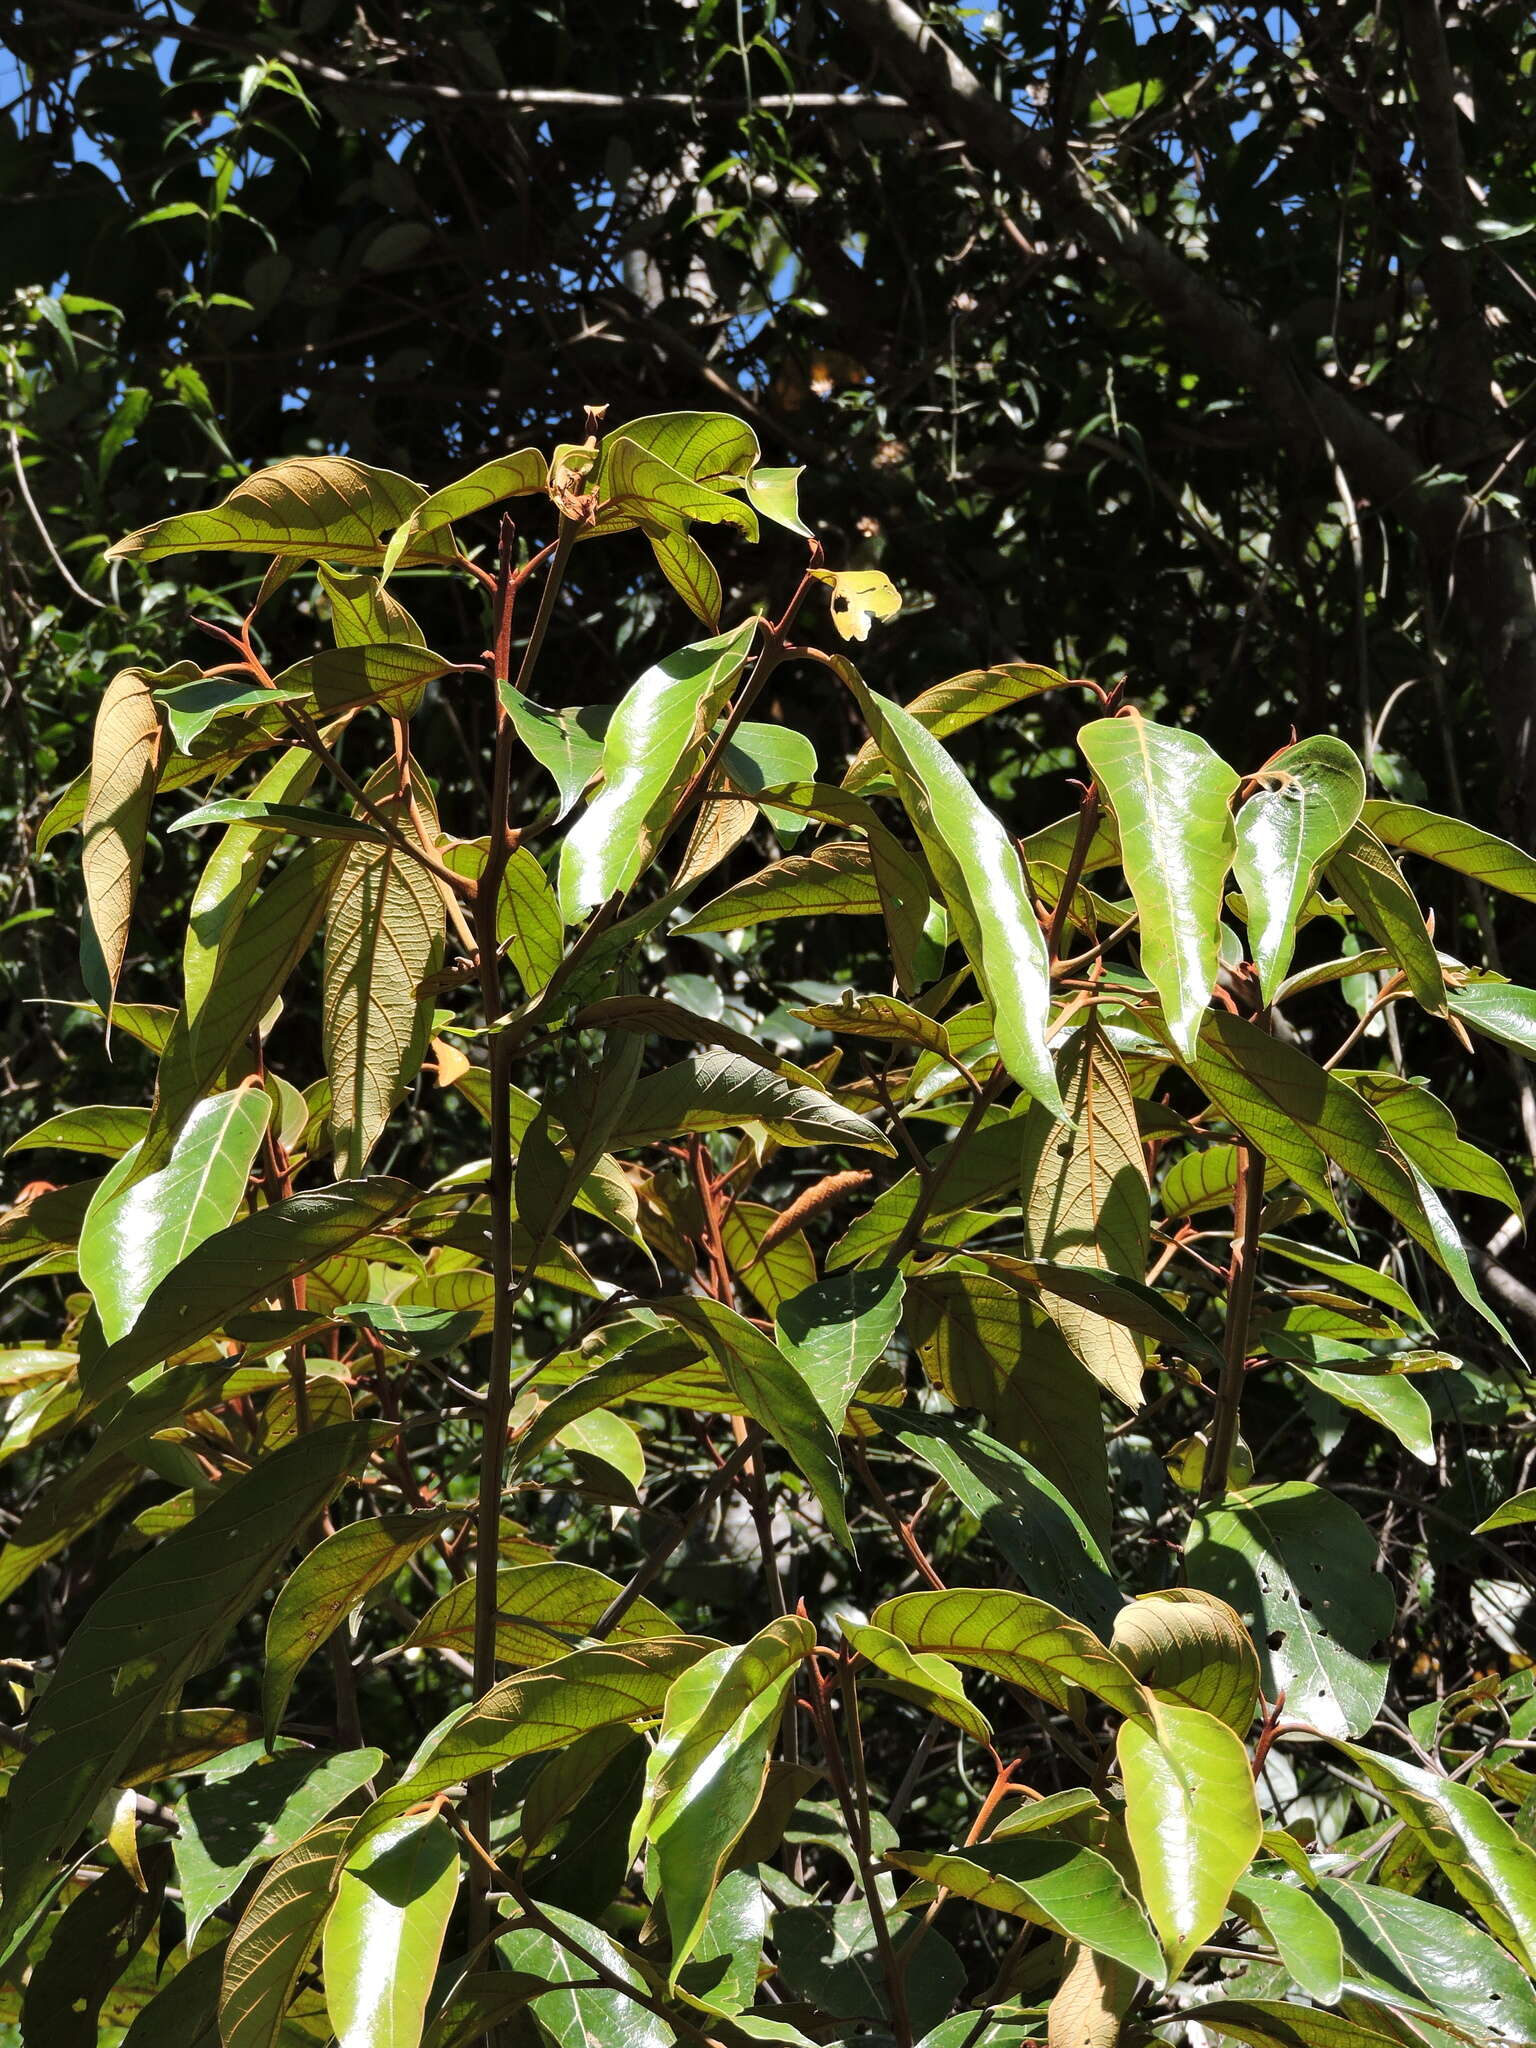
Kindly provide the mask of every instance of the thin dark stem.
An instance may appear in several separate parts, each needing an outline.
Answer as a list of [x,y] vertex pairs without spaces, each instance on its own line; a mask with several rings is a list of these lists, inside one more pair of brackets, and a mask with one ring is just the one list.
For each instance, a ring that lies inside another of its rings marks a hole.
[[593,1639],[601,1640],[609,1635],[628,1611],[656,1579],[673,1553],[697,1525],[709,1508],[735,1479],[749,1458],[752,1448],[750,1441],[742,1441],[710,1477],[693,1506],[649,1553],[635,1575],[609,1605],[589,1632]]
[[1238,1176],[1231,1258],[1229,1267],[1223,1365],[1217,1389],[1216,1409],[1205,1459],[1202,1498],[1208,1500],[1224,1495],[1238,1435],[1251,1318],[1258,1264],[1258,1243],[1264,1194],[1265,1156],[1256,1148],[1245,1143],[1238,1147]]
[[1058,962],[1069,923],[1072,903],[1083,872],[1098,820],[1100,807],[1097,785],[1090,785],[1084,795],[1080,808],[1075,839],[1061,891],[1051,919],[1048,937],[1048,948],[1051,962]]

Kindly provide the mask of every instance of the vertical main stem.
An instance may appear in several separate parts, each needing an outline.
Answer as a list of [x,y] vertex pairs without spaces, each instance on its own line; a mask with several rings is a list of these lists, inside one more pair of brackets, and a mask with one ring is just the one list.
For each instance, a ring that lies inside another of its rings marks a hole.
[[1257,1273],[1258,1249],[1266,1163],[1263,1153],[1245,1142],[1238,1147],[1238,1171],[1234,1213],[1234,1229],[1228,1275],[1224,1357],[1205,1462],[1201,1498],[1207,1500],[1218,1498],[1226,1492],[1233,1454],[1238,1438],[1250,1325]]

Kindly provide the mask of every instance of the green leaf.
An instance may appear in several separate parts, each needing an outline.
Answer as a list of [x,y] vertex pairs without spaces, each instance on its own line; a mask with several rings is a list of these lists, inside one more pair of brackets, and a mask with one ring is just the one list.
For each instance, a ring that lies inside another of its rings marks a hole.
[[1190,1707],[1160,1702],[1149,1724],[1127,1719],[1118,1730],[1117,1745],[1126,1803],[1125,1826],[1141,1881],[1143,1898],[1167,1954],[1170,1977],[1177,1979],[1195,1951],[1221,1925],[1233,1887],[1257,1854],[1263,1831],[1247,1754],[1235,1733],[1211,1715]]
[[198,676],[193,680],[155,687],[154,696],[163,707],[176,751],[184,755],[192,753],[193,743],[217,718],[234,711],[302,701],[307,694],[303,686],[278,687],[261,683],[241,683],[226,677]]
[[[304,456],[282,460],[244,479],[217,508],[169,518],[126,536],[107,550],[108,559],[136,558],[145,562],[206,549],[366,566],[381,564],[389,531],[410,517],[427,496],[423,489],[402,476],[342,456]],[[411,559],[451,560],[455,552],[451,539],[435,533],[411,548]]]
[[423,1513],[386,1515],[348,1524],[323,1539],[303,1560],[284,1584],[268,1616],[262,1684],[264,1731],[269,1748],[273,1744],[294,1682],[301,1667],[373,1590],[391,1580],[409,1559],[454,1522],[450,1509]]
[[655,1890],[665,1903],[672,1954],[672,1984],[703,1933],[711,1899],[726,1862],[755,1812],[765,1779],[769,1750],[775,1739],[796,1671],[815,1646],[815,1631],[803,1617],[785,1617],[770,1624],[743,1647],[714,1650],[673,1681],[651,1758],[643,1803],[631,1834],[632,1853],[645,1841],[652,1846]]
[[[758,463],[760,448],[755,433],[747,423],[734,414],[682,411],[644,416],[616,428],[610,440],[620,438],[657,457],[686,478],[724,491],[746,486],[750,494],[751,473]],[[597,473],[600,481],[604,473],[601,464]]]
[[1146,1715],[1151,1698],[1092,1631],[1043,1601],[1010,1591],[954,1590],[903,1594],[881,1604],[870,1617],[872,1624],[897,1636],[915,1650],[934,1652],[952,1662],[976,1666],[1040,1697],[1060,1711],[1067,1710],[1074,1685],[1094,1693],[1123,1715]]
[[346,1251],[414,1200],[417,1192],[402,1181],[375,1176],[291,1196],[242,1218],[198,1243],[150,1292],[131,1329],[92,1361],[85,1375],[91,1400],[98,1402],[118,1386],[219,1330],[229,1317],[259,1305],[287,1281]]
[[1404,2002],[1437,2011],[1456,2024],[1496,2040],[1523,2041],[1536,2038],[1536,1996],[1526,1975],[1497,1943],[1463,1915],[1383,1885],[1325,1877],[1317,1894],[1340,1936],[1350,1976],[1384,1992],[1392,2005]]
[[1399,2036],[1374,2030],[1343,2013],[1275,2000],[1248,2000],[1219,2000],[1198,2005],[1199,2024],[1216,2033],[1236,2038],[1252,2048],[1400,2048]]
[[476,664],[456,664],[412,640],[400,642],[347,644],[318,652],[282,672],[275,680],[279,688],[302,687],[312,691],[317,709],[325,718],[338,717],[364,707],[375,707],[395,717],[410,718],[419,707],[427,685],[445,674],[456,672],[480,673]]
[[1321,1247],[1266,1233],[1260,1239],[1261,1249],[1325,1275],[1328,1279],[1383,1303],[1419,1326],[1426,1327],[1422,1313],[1404,1288],[1390,1275],[1335,1254]]
[[944,1026],[897,998],[886,995],[860,995],[849,989],[835,1002],[825,1002],[793,1009],[790,1014],[815,1028],[835,1034],[888,1041],[930,1051],[949,1061],[954,1055]]
[[810,1388],[834,1432],[842,1430],[849,1403],[868,1371],[884,1355],[900,1321],[905,1282],[898,1268],[865,1268],[823,1280],[780,1303],[775,1314],[777,1346]]
[[761,516],[786,529],[808,539],[814,538],[812,530],[804,524],[799,511],[799,481],[804,472],[803,467],[772,467],[756,466],[743,479],[747,499]]
[[1536,991],[1493,979],[1465,983],[1447,992],[1451,1014],[1480,1033],[1529,1056],[1536,1057]]
[[848,1643],[878,1671],[883,1688],[910,1700],[959,1729],[977,1743],[992,1744],[992,1724],[968,1701],[960,1674],[947,1660],[930,1654],[914,1653],[897,1637],[870,1624],[843,1620],[840,1625]]
[[803,1231],[792,1231],[763,1252],[760,1247],[769,1229],[777,1224],[779,1212],[766,1204],[737,1199],[721,1219],[721,1237],[726,1254],[741,1286],[751,1293],[764,1313],[773,1317],[785,1300],[815,1284],[817,1270],[815,1258]]
[[879,915],[881,898],[869,848],[859,841],[831,841],[804,855],[790,855],[725,892],[675,928],[679,935],[688,936],[733,929],[784,918],[831,915]]
[[[1469,1192],[1501,1203],[1513,1213],[1519,1213],[1519,1199],[1502,1163],[1460,1138],[1453,1113],[1421,1084],[1389,1071],[1367,1073],[1347,1072],[1339,1075],[1369,1103],[1404,1155],[1435,1186]],[[1449,998],[1454,1009],[1456,991]]]
[[1476,1526],[1474,1534],[1489,1532],[1505,1527],[1522,1525],[1536,1520],[1536,1487],[1518,1493],[1507,1500]]
[[159,714],[152,691],[157,684],[199,673],[191,664],[182,664],[160,676],[139,668],[125,668],[112,677],[97,709],[92,735],[91,778],[82,820],[81,871],[85,894],[85,913],[81,929],[81,968],[86,987],[109,1021],[126,949],[158,773],[162,743]]
[[604,735],[612,715],[612,706],[585,706],[553,711],[521,695],[510,682],[498,684],[499,696],[521,740],[556,782],[560,799],[553,823],[562,820],[575,806],[591,781],[601,771]]
[[392,536],[381,565],[381,577],[387,577],[404,554],[416,551],[425,536],[513,497],[544,491],[548,482],[548,463],[539,451],[530,447],[488,461],[464,478],[427,496]]
[[355,1832],[363,1840],[392,1819],[466,1779],[522,1758],[565,1747],[590,1729],[651,1718],[659,1711],[672,1680],[715,1646],[702,1641],[673,1636],[576,1652],[532,1671],[504,1679],[471,1706],[458,1709],[428,1735],[397,1784],[368,1810]]
[[[983,670],[969,670],[920,692],[902,708],[939,740],[982,719],[1009,710],[1052,688],[1072,686],[1071,681],[1054,670],[1030,664],[1006,664]],[[883,780],[886,772],[877,743],[871,739],[858,751],[842,781],[845,789],[857,792]]]
[[[360,1175],[381,1132],[419,1070],[430,1043],[434,999],[417,994],[418,986],[442,965],[445,908],[440,886],[419,864],[393,846],[355,845],[349,852],[330,896],[321,984],[321,1023],[326,1069],[331,1084],[330,1131],[339,1178]],[[396,773],[392,764],[379,771],[368,788],[372,800],[410,843],[427,852],[436,824],[431,792],[423,777],[415,777],[414,803],[392,793]]]
[[1365,826],[1356,824],[1325,865],[1326,876],[1358,922],[1393,959],[1419,1003],[1433,1013],[1444,1015],[1447,1007],[1446,987],[1438,956],[1421,911],[1389,851]]
[[[1057,1059],[1057,1074],[1069,1124],[1065,1128],[1036,1115],[1023,1126],[1022,1182],[1025,1254],[1031,1259],[1101,1270],[1141,1283],[1146,1273],[1150,1228],[1150,1193],[1131,1085],[1122,1060],[1093,1016],[1068,1039]],[[1072,1349],[1105,1388],[1134,1408],[1139,1405],[1146,1346],[1133,1330],[1060,1296],[1046,1293],[1044,1305]]]
[[460,1880],[457,1838],[444,1820],[435,1816],[411,1816],[381,1830],[345,1860],[324,1930],[323,1961],[327,2010],[340,2048],[418,2048],[428,2001]]
[[[563,1559],[501,1568],[496,1575],[496,1662],[522,1669],[544,1664],[574,1648],[622,1591],[621,1584],[601,1572]],[[404,1647],[472,1648],[475,1622],[474,1581],[466,1578],[435,1602],[416,1624]],[[654,1604],[642,1598],[635,1600],[611,1632],[615,1640],[638,1640],[676,1634],[675,1624]]]
[[746,663],[759,624],[755,617],[729,632],[690,646],[650,668],[621,700],[605,733],[602,758],[603,787],[570,831],[561,849],[557,889],[562,913],[568,923],[578,922],[583,912],[631,886],[646,865],[690,769],[693,750],[713,722]]
[[675,1064],[639,1079],[609,1143],[615,1151],[635,1148],[689,1132],[708,1132],[758,1124],[786,1146],[839,1145],[891,1154],[893,1144],[867,1119],[813,1088],[793,1083],[738,1054],[718,1051]]
[[787,1453],[817,1497],[832,1533],[846,1549],[853,1549],[844,1509],[844,1478],[837,1438],[812,1384],[767,1336],[724,1304],[699,1297],[672,1296],[654,1301],[650,1306],[693,1336],[712,1355],[743,1407]]
[[1343,1982],[1344,1955],[1337,1925],[1309,1891],[1276,1878],[1248,1874],[1235,1889],[1234,1901],[1247,1919],[1269,1938],[1297,1986],[1310,1997],[1330,2006],[1338,2000]]
[[57,1149],[99,1154],[117,1159],[143,1136],[149,1120],[149,1110],[133,1105],[94,1105],[61,1111],[12,1141],[5,1156],[29,1150]]
[[[889,2020],[886,1976],[868,1905],[860,1898],[838,1905],[795,1906],[778,1911],[772,1929],[781,1978],[796,1999],[810,2003],[813,2010],[836,2019]],[[905,1960],[905,1993],[912,2029],[917,2032],[935,2025],[953,2010],[964,1989],[965,1971],[955,1951],[933,1928],[915,1928]],[[746,2039],[774,2041],[786,2038],[766,2031],[773,2022],[758,2020]],[[863,2028],[852,2038],[860,2042],[869,2038]],[[800,2048],[800,2041],[790,2034],[791,2048]]]
[[1117,821],[1124,869],[1138,911],[1143,967],[1161,998],[1170,1038],[1181,1054],[1192,1057],[1216,977],[1222,894],[1236,842],[1230,802],[1240,779],[1196,734],[1164,726],[1134,714],[1091,722],[1080,730],[1077,740]]
[[[195,1016],[203,1006],[224,947],[253,898],[262,871],[274,847],[270,836],[254,828],[233,826],[226,830],[208,859],[194,891],[183,938],[182,963],[188,1016]],[[249,801],[266,804],[294,802],[306,795],[318,772],[318,759],[301,746],[288,749],[253,788]]]
[[1251,1725],[1260,1695],[1260,1672],[1256,1650],[1235,1611],[1225,1602],[1195,1588],[1176,1587],[1137,1596],[1116,1615],[1110,1645],[1131,1672],[1161,1699],[1202,1710],[1244,1736]]
[[386,847],[390,843],[384,831],[362,819],[355,819],[311,807],[222,798],[182,815],[166,828],[172,831],[212,825],[244,825],[258,832],[286,834],[302,838],[328,839]]
[[645,1979],[625,1953],[604,1930],[555,1905],[542,1905],[539,1914],[565,1938],[558,1939],[531,1925],[519,1927],[499,1938],[496,1945],[507,1971],[523,1979],[536,1978],[556,1989],[534,1999],[531,2007],[541,2034],[559,2048],[671,2048],[675,2038],[671,2029],[623,1990],[598,1980],[587,1957],[601,1963],[608,1977],[636,1991],[645,1991]]
[[218,2048],[219,2040],[217,2007],[227,1942],[221,1941],[205,1949],[172,1974],[162,1975],[159,1989],[140,2011],[122,2039],[121,2048]]
[[[1109,1479],[1099,1389],[1040,1306],[1019,1288],[980,1273],[939,1271],[908,1277],[906,1324],[927,1374],[957,1408],[980,1410],[992,1434],[1009,1450],[1023,1455],[1066,1499],[1099,1543],[1109,1538]],[[1028,1371],[1018,1369],[1026,1356],[1032,1362]],[[1059,1602],[1077,1612],[1076,1600]]]
[[1353,750],[1339,739],[1322,735],[1294,744],[1273,757],[1254,778],[1261,785],[1237,812],[1234,871],[1246,903],[1251,947],[1265,1001],[1273,1002],[1292,961],[1297,917],[1314,884],[1318,867],[1336,850],[1359,819],[1366,789],[1364,772]]
[[213,1095],[198,1102],[180,1130],[165,1166],[136,1179],[138,1140],[101,1181],[86,1213],[79,1246],[79,1275],[92,1295],[106,1342],[117,1343],[134,1325],[154,1291],[196,1247],[232,1223],[245,1198],[247,1179],[269,1121],[271,1101],[260,1089],[247,1087]]
[[225,1952],[218,2019],[221,2048],[279,2048],[284,2036],[284,2016],[321,1936],[322,1927],[335,1892],[350,1824],[343,1819],[321,1825],[286,1853],[263,1875],[243,1912]]
[[229,1630],[257,1598],[297,1531],[314,1518],[340,1486],[392,1432],[381,1425],[352,1423],[315,1430],[268,1455],[244,1477],[228,1480],[190,1524],[135,1561],[111,1583],[70,1637],[49,1688],[32,1711],[28,1752],[10,1785],[4,1843],[5,1926],[14,1929],[46,1888],[46,1862],[66,1851],[127,1758],[188,1676],[212,1662]]
[[1334,1735],[1356,1735],[1372,1725],[1384,1696],[1388,1668],[1377,1648],[1393,1623],[1391,1584],[1377,1572],[1377,1541],[1352,1509],[1324,1488],[1288,1481],[1231,1497],[1197,1513],[1188,1542],[1185,1565],[1191,1583],[1228,1601],[1243,1619],[1258,1648],[1267,1695],[1286,1693],[1288,1712]]
[[1371,1783],[1381,1792],[1425,1853],[1529,1974],[1536,1974],[1536,1850],[1520,1839],[1483,1793],[1418,1766],[1350,1744],[1342,1745]]
[[528,848],[519,846],[505,864],[497,906],[497,932],[529,999],[542,993],[562,961],[564,950],[564,926],[556,898],[540,863]]
[[332,631],[337,647],[351,647],[386,643],[424,645],[424,635],[413,617],[384,586],[380,577],[363,572],[351,573],[321,565],[318,570],[319,583],[330,600]]
[[258,1744],[241,1747],[218,1761],[176,1805],[175,1864],[187,1925],[185,1938],[190,1951],[206,1919],[230,1898],[256,1864],[284,1854],[378,1772],[385,1759],[378,1749],[359,1749],[330,1757],[295,1747],[269,1759]]
[[1424,1397],[1407,1377],[1391,1374],[1338,1372],[1292,1360],[1290,1368],[1306,1381],[1346,1407],[1379,1423],[1423,1464],[1432,1465],[1436,1459],[1431,1412]]
[[1025,1837],[935,1853],[887,1852],[886,1862],[981,1906],[1032,1923],[1105,1954],[1158,1984],[1164,1975],[1163,1959],[1149,1921],[1111,1863],[1092,1850],[1070,1843]]
[[958,1417],[933,1415],[905,1408],[867,1410],[884,1435],[904,1445],[943,1479],[967,1513],[977,1520],[1026,1591],[1057,1606],[1098,1632],[1109,1628],[1122,1604],[1099,1543],[1064,1493],[1019,1454]]
[[1536,857],[1507,841],[1456,818],[1392,800],[1372,799],[1364,807],[1362,823],[1377,839],[1394,848],[1421,856],[1528,902],[1536,902]]
[[1060,1094],[1045,1043],[1051,996],[1045,942],[1031,901],[1025,872],[1014,842],[943,747],[915,717],[867,689],[849,663],[839,668],[861,707],[943,895],[959,937],[994,1014],[997,1050],[1013,1080],[1054,1115],[1063,1113]]

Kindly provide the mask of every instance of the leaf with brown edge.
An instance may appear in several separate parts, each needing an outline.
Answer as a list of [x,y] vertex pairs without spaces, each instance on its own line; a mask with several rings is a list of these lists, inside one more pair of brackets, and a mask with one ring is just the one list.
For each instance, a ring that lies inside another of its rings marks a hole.
[[882,1603],[870,1616],[871,1624],[901,1638],[912,1650],[933,1652],[952,1662],[977,1667],[1041,1698],[1059,1711],[1069,1710],[1073,1686],[1090,1691],[1123,1715],[1145,1717],[1153,1707],[1151,1697],[1120,1660],[1092,1631],[1042,1600],[1003,1590],[953,1589],[942,1592],[909,1592]]
[[81,860],[86,912],[81,925],[81,971],[87,988],[109,1021],[126,950],[163,743],[160,716],[152,691],[164,684],[193,679],[201,673],[194,664],[185,663],[160,674],[133,667],[119,671],[110,681],[99,705],[93,727],[90,785],[82,818],[83,842]]
[[[147,562],[204,549],[365,566],[382,564],[389,533],[414,513],[428,494],[406,477],[342,456],[303,456],[285,459],[256,472],[239,483],[216,508],[171,517],[125,536],[106,551],[109,559],[135,558]],[[457,552],[450,535],[441,532],[427,535],[411,548],[411,560],[451,561]]]

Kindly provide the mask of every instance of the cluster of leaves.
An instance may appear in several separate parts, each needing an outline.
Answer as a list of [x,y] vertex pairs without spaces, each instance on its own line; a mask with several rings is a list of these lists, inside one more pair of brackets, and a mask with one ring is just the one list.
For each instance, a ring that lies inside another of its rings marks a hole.
[[[1536,2036],[1536,1785],[1519,1761],[1536,1721],[1529,1669],[1491,1666],[1413,1707],[1388,1696],[1395,1594],[1372,1531],[1293,1446],[1304,1413],[1325,1449],[1352,1415],[1389,1456],[1437,1464],[1436,1423],[1514,1410],[1520,1359],[1479,1290],[1446,1193],[1519,1207],[1506,1173],[1395,1060],[1386,1022],[1536,1048],[1536,993],[1437,947],[1398,855],[1531,902],[1536,859],[1474,826],[1379,796],[1341,740],[1305,739],[1243,769],[1104,687],[1025,664],[966,671],[898,703],[870,688],[845,651],[900,605],[879,571],[828,569],[799,516],[796,473],[767,468],[739,419],[684,412],[498,458],[436,493],[350,457],[294,457],[115,544],[119,560],[234,550],[265,569],[217,664],[122,669],[101,694],[89,764],[44,831],[80,831],[88,1008],[158,1060],[151,1100],[67,1108],[22,1147],[105,1159],[101,1176],[43,1188],[0,1218],[0,1256],[63,1307],[44,1344],[0,1351],[9,1404],[0,1451],[33,1486],[0,1554],[0,1591],[84,1586],[53,1648],[7,1668],[21,1716],[5,1742],[0,1952],[24,2039],[406,2048],[499,2040],[1094,2047],[1186,2022],[1261,2048],[1411,2048]],[[649,666],[607,712],[544,701],[549,624],[591,544],[639,537],[709,635]],[[1086,692],[1078,808],[1019,839],[980,795],[952,743],[1036,696]],[[169,820],[203,847],[173,1007],[122,985],[150,819],[200,784],[226,790]],[[721,586],[698,529],[768,520],[805,540],[806,571],[778,609],[720,629]],[[495,745],[479,814],[452,817],[415,744],[457,693],[495,705]],[[798,722],[749,716],[788,665],[844,703],[854,745],[831,773]],[[404,599],[452,577],[483,607],[484,657],[437,655]],[[370,1167],[430,1078],[446,1104],[422,1183]],[[777,978],[770,947],[800,931],[832,962],[884,957],[879,977]],[[275,662],[284,592],[328,614],[334,646]],[[320,936],[318,1044],[284,1007]],[[1523,1580],[1497,1532],[1536,1516],[1529,1494],[1499,1506],[1476,1538]],[[509,500],[550,540],[478,543]],[[1454,1303],[1487,1338],[1452,1356],[1436,1336]],[[824,585],[838,652],[799,638]]]

